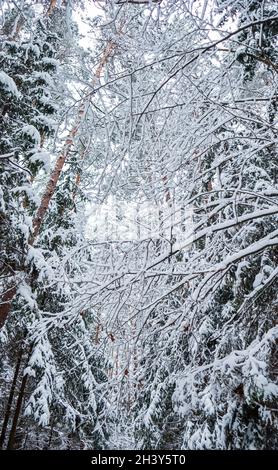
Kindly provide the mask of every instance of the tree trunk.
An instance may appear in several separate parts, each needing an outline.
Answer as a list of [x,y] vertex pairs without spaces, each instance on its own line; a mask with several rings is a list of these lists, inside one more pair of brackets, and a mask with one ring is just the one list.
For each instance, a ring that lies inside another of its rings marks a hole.
[[2,296],[0,307],[0,329],[2,328],[6,320],[10,310],[13,299],[16,293],[16,285],[12,287],[8,288],[4,294]]
[[[12,425],[10,432],[7,448],[8,449],[10,450],[14,448],[15,438],[19,419],[21,411],[21,409],[24,397],[26,385],[27,384],[28,376],[29,375],[25,374],[22,379],[21,386],[20,388],[18,397],[14,414]],[[27,360],[27,365],[31,354],[33,346],[33,344],[30,348]]]
[[[70,151],[74,143],[74,138],[78,132],[80,126],[91,98],[95,90],[91,90],[85,97],[79,107],[77,119],[73,127],[69,133],[62,151],[56,162],[55,166],[51,174],[44,193],[42,197],[41,202],[33,221],[33,232],[29,239],[29,245],[33,245],[39,233],[44,220],[45,215],[49,207],[50,202],[56,189],[57,184]],[[16,286],[14,286],[5,293],[3,297],[3,302],[0,306],[0,329],[2,328],[7,318],[11,308],[12,301],[16,293]],[[103,69],[116,46],[116,45],[113,41],[109,41],[104,51],[101,59],[94,76],[91,86],[93,86],[98,78],[99,78]],[[79,184],[79,176],[78,178],[77,184]],[[119,34],[122,33],[120,29]]]
[[[49,205],[57,186],[57,184],[64,166],[65,162],[74,143],[74,139],[79,129],[86,111],[87,107],[94,92],[92,89],[85,97],[78,110],[78,116],[75,124],[69,133],[62,151],[56,162],[54,169],[51,175],[42,198],[41,202],[36,215],[33,221],[33,234],[30,240],[30,244],[32,245],[35,239],[39,234],[44,217],[48,209]],[[109,41],[104,51],[101,59],[96,71],[90,87],[94,86],[96,81],[100,76],[103,69],[116,46],[116,45],[113,41]],[[81,177],[77,177],[77,183],[78,185]]]
[[57,0],[50,0],[49,6],[46,13],[47,16],[50,16],[54,10],[56,6],[57,2]]
[[10,391],[6,408],[5,413],[2,429],[0,439],[0,450],[3,446],[5,441],[7,428],[10,417],[12,404],[16,386],[17,381],[21,364],[23,352],[23,348],[22,348],[19,353],[15,369],[13,380]]

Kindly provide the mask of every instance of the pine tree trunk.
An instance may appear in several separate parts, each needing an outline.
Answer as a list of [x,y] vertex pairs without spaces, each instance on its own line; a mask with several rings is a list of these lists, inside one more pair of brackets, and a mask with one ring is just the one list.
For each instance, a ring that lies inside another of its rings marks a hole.
[[[74,138],[77,134],[84,117],[86,110],[94,91],[90,91],[80,105],[77,119],[75,124],[69,133],[62,151],[56,162],[54,169],[52,172],[48,182],[39,207],[33,221],[33,233],[29,239],[29,243],[32,247],[39,233],[44,220],[45,215],[49,207],[50,202],[53,196],[57,186],[57,184],[70,151],[74,143]],[[0,306],[0,329],[2,328],[7,318],[11,308],[11,304],[17,290],[15,286],[14,286],[5,293],[3,297],[3,302]],[[109,58],[115,49],[116,45],[113,41],[109,41],[104,51],[101,59],[94,76],[91,86],[95,84],[96,80],[100,77],[101,73]],[[77,184],[79,184],[79,176],[78,178]],[[120,29],[119,34],[122,33]]]
[[54,10],[56,6],[57,2],[57,0],[50,0],[49,6],[46,13],[47,16],[50,16]]
[[[22,405],[24,397],[26,385],[27,384],[28,376],[29,375],[25,374],[22,379],[21,386],[19,392],[15,410],[12,425],[9,436],[7,447],[10,450],[14,448],[16,433]],[[33,344],[30,348],[27,360],[27,365],[31,354],[33,346]]]
[[[116,46],[115,42],[109,41],[104,51],[103,55],[95,73],[94,77],[91,83],[91,88],[95,85],[97,80],[99,80],[103,69]],[[73,194],[73,200],[75,200],[76,194],[81,181],[81,171],[79,171],[76,176],[76,178],[75,183],[76,187]],[[81,162],[84,160],[87,148],[84,148],[81,154],[80,158]],[[122,26],[118,33],[119,34],[121,34],[122,30]],[[92,91],[89,95],[90,98],[92,94]]]
[[5,322],[10,311],[12,302],[14,297],[16,293],[16,285],[12,287],[8,288],[4,294],[2,296],[0,307],[0,329],[2,328],[5,323]]
[[23,353],[23,348],[22,348],[19,353],[15,369],[13,380],[10,391],[6,408],[5,413],[2,429],[0,439],[0,450],[3,446],[5,441],[7,428],[11,413],[11,409],[14,395],[17,381],[21,364]]
[[[90,91],[80,105],[78,112],[78,116],[75,125],[69,133],[63,151],[57,160],[53,171],[48,182],[36,215],[33,221],[33,235],[30,241],[31,246],[38,235],[50,202],[56,189],[58,181],[70,151],[74,143],[74,139],[81,125],[86,112],[86,110],[94,91]],[[109,41],[104,51],[101,59],[91,83],[91,89],[95,84],[97,79],[99,79],[102,71],[112,53],[117,45],[113,41]],[[80,176],[77,175],[76,183],[79,184],[80,180]]]
[[54,418],[51,423],[49,436],[48,443],[46,449],[51,449],[51,445],[53,436],[54,426],[55,423]]

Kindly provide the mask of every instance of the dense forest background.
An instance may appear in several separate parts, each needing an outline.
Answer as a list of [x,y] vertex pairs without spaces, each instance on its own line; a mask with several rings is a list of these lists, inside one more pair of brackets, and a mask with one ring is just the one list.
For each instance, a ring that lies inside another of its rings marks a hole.
[[7,449],[270,449],[278,448],[277,274],[278,246],[277,130],[278,12],[276,0],[0,0],[0,358],[0,447]]

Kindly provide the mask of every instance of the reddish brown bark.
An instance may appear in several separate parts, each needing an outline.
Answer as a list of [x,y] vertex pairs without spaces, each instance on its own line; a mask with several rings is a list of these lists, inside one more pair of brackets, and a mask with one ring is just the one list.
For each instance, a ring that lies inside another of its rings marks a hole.
[[50,0],[49,6],[46,13],[47,16],[50,16],[54,10],[57,4],[57,0]]
[[13,287],[8,288],[5,292],[1,297],[0,312],[0,328],[2,328],[5,322],[10,310],[11,306],[11,304],[16,293],[16,286],[11,286]]
[[[81,178],[81,170],[77,173],[75,181],[75,188],[73,194],[73,200],[74,202],[77,195],[78,191],[79,184],[80,186]],[[80,157],[81,163],[84,160],[85,156],[86,149],[85,147],[81,153]]]
[[[57,159],[55,166],[52,172],[44,193],[42,197],[41,202],[33,221],[33,233],[29,240],[29,244],[32,246],[39,233],[44,220],[45,215],[49,207],[50,202],[56,189],[57,184],[70,151],[74,143],[74,139],[78,132],[88,105],[94,92],[92,88],[101,75],[103,69],[114,50],[116,46],[116,42],[109,41],[104,51],[87,93],[79,106],[77,119],[73,127],[70,131],[60,155]],[[0,306],[0,328],[4,325],[11,308],[11,304],[16,292],[16,286],[15,286],[8,289],[2,298],[2,303]],[[56,3],[52,1],[50,6],[54,8]],[[80,181],[80,174],[77,178],[77,186]],[[120,28],[119,34],[121,34],[121,30]]]
[[[60,176],[64,166],[65,162],[74,143],[74,139],[79,129],[86,111],[87,105],[89,103],[94,91],[90,91],[86,96],[80,105],[78,112],[78,116],[75,124],[69,133],[62,151],[56,162],[54,169],[51,175],[42,198],[41,202],[36,215],[33,221],[33,234],[30,245],[32,244],[39,233],[45,215],[48,209],[49,205],[54,193]],[[92,81],[90,89],[94,85],[96,81],[100,76],[102,71],[115,47],[115,42],[109,41],[105,49]],[[80,175],[77,175],[76,183],[79,184],[80,180]]]
[[[106,64],[108,59],[111,55],[116,46],[115,42],[109,41],[103,55],[95,73],[94,77],[91,83],[91,86],[94,86],[96,82],[100,77],[103,69]],[[73,194],[73,200],[74,200],[77,194],[77,190],[81,181],[81,172],[79,171],[76,176],[75,185],[75,190]],[[81,154],[80,161],[84,160],[86,151],[86,149],[84,149],[84,150]],[[120,28],[119,34],[121,34],[121,30]],[[91,97],[92,92],[89,96]]]
[[39,207],[35,217],[33,220],[33,233],[32,238],[28,241],[32,245],[35,239],[38,235],[46,212],[47,212],[49,205],[54,193],[60,176],[65,162],[70,150],[73,145],[75,137],[77,133],[83,117],[84,116],[85,108],[84,103],[79,109],[78,118],[76,123],[72,130],[70,131],[65,143],[64,147],[60,155],[57,160],[48,182]]

